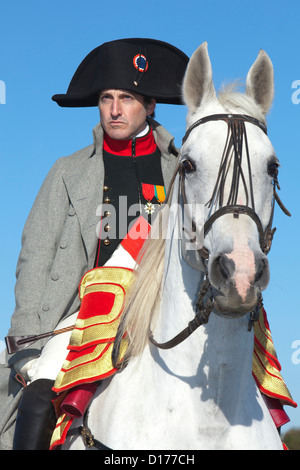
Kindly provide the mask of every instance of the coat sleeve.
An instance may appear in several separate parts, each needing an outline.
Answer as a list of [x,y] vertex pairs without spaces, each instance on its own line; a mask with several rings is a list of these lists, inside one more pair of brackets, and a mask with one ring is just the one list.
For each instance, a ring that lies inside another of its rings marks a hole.
[[[42,308],[41,302],[47,279],[49,275],[69,207],[68,197],[62,176],[62,170],[65,158],[61,158],[54,165],[48,174],[36,198],[25,225],[22,236],[22,246],[17,265],[16,274],[15,297],[15,310],[11,319],[11,327],[8,334],[19,336],[24,335],[39,334],[41,329],[39,312]],[[11,365],[23,358],[37,355],[39,351],[39,346],[37,342],[31,347],[18,352],[9,358],[9,364]]]

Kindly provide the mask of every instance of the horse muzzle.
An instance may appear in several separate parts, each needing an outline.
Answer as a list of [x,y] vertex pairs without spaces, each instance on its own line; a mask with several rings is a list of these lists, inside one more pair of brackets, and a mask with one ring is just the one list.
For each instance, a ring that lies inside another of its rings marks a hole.
[[220,254],[214,257],[209,263],[208,267],[210,283],[215,290],[214,298],[215,300],[215,307],[223,316],[230,312],[231,316],[238,316],[243,315],[252,310],[257,303],[258,296],[267,286],[269,282],[269,264],[267,258],[262,252],[255,254],[253,252],[251,257],[248,252],[244,258],[241,253],[237,258],[236,254]]

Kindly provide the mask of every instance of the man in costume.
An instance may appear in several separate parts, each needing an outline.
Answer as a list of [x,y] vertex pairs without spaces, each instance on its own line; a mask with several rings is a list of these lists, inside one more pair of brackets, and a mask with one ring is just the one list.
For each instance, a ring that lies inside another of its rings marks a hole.
[[[44,181],[27,220],[22,237],[22,248],[17,266],[16,299],[16,308],[11,321],[10,336],[37,335],[55,329],[59,322],[78,311],[80,303],[78,288],[82,276],[94,267],[101,266],[110,258],[139,214],[149,217],[155,210],[156,205],[163,203],[177,160],[178,153],[174,145],[172,136],[159,124],[148,116],[154,113],[155,103],[182,104],[180,88],[188,60],[183,52],[167,43],[148,39],[125,39],[105,43],[92,51],[80,64],[71,81],[67,93],[52,97],[60,106],[73,107],[99,106],[101,122],[93,129],[93,144],[55,163]],[[2,410],[0,422],[1,449],[16,449],[48,449],[55,419],[51,401],[55,394],[52,390],[53,380],[46,376],[28,383],[32,378],[30,374],[32,361],[41,354],[47,340],[41,340],[7,357],[9,362],[1,367],[0,388]],[[23,390],[18,381],[19,373],[27,384]]]
[[[13,449],[48,449],[56,418],[51,401],[56,395],[52,389],[55,377],[55,393],[71,395],[77,384],[85,386],[85,364],[78,362],[78,357],[100,348],[99,359],[105,349],[107,336],[101,337],[99,326],[89,322],[95,304],[90,308],[96,297],[108,293],[109,278],[98,277],[98,267],[105,265],[116,266],[112,260],[124,243],[128,229],[135,227],[139,213],[147,219],[154,215],[156,205],[163,203],[177,160],[177,155],[172,136],[149,116],[154,113],[155,102],[181,104],[180,87],[188,60],[187,56],[169,44],[147,39],[128,39],[106,43],[92,51],[79,66],[71,82],[66,95],[56,95],[52,98],[61,106],[99,106],[101,122],[94,129],[94,144],[56,162],[46,179],[33,206],[23,233],[23,244],[17,268],[16,307],[9,335],[32,335],[54,330],[61,321],[77,318],[70,342],[70,351],[64,364],[65,355],[58,363],[56,374],[49,371],[53,349],[50,348],[50,362],[47,358],[47,347],[52,341],[35,343],[11,355],[7,365],[2,367],[0,383],[3,407],[0,424],[1,448],[11,448],[14,439]],[[259,322],[256,326],[253,362],[253,375],[260,390],[267,397],[269,410],[278,428],[288,420],[281,403],[295,406],[279,373],[280,368],[273,345],[265,313],[262,308]],[[63,443],[70,422],[67,411],[60,416],[51,443],[51,449]],[[16,379],[18,371],[29,384],[22,391]],[[116,313],[109,303],[100,306],[110,318]],[[131,281],[127,275],[121,280],[115,280],[115,285],[124,288]],[[96,372],[87,378],[94,382],[101,379],[98,367]],[[114,373],[114,367],[109,363],[102,376]],[[114,276],[122,276],[122,268],[113,268]],[[45,370],[40,366],[46,356]],[[127,262],[133,253],[129,247]],[[38,373],[34,364],[38,355]],[[110,336],[106,344],[111,347]],[[73,373],[77,366],[78,375]]]

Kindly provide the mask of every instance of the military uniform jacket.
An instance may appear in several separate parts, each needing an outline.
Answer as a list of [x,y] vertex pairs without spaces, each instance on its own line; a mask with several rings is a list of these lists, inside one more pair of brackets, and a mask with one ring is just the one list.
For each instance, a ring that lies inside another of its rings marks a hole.
[[[103,132],[100,122],[93,131],[93,144],[67,157],[60,158],[53,166],[46,178],[38,194],[25,225],[22,237],[22,246],[16,270],[17,281],[15,289],[16,307],[12,317],[9,335],[29,335],[52,331],[61,320],[79,309],[78,286],[83,275],[94,267],[98,240],[96,229],[100,219],[99,207],[102,205],[104,177],[103,150]],[[0,449],[11,449],[14,430],[14,424],[21,388],[14,378],[15,372],[13,368],[14,363],[26,357],[30,358],[39,354],[44,343],[40,341],[8,358],[8,363],[0,366],[0,430],[1,434]],[[159,124],[151,119],[155,141],[161,153],[161,167],[166,191],[169,186],[177,161],[177,152],[174,146],[173,137]]]

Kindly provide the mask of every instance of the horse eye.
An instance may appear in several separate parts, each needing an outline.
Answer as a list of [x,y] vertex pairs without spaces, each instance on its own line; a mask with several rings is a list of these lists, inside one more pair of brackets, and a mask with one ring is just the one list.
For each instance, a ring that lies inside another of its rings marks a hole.
[[181,162],[181,164],[182,168],[186,174],[187,173],[194,172],[196,169],[196,167],[193,161],[189,159],[186,159]]
[[279,164],[277,161],[271,161],[268,165],[268,173],[271,177],[276,179],[278,175],[278,169],[280,165]]

